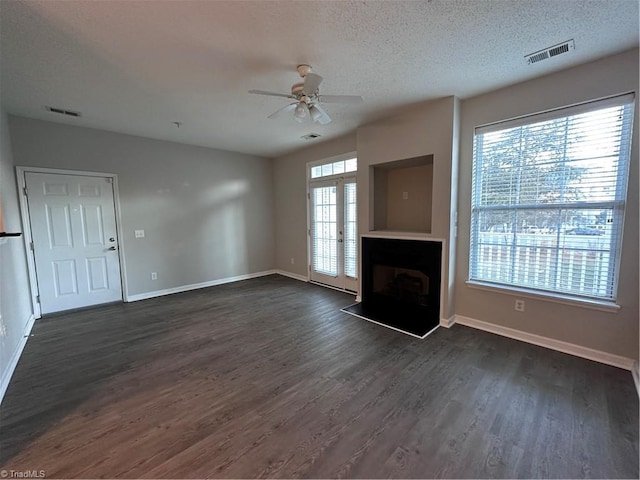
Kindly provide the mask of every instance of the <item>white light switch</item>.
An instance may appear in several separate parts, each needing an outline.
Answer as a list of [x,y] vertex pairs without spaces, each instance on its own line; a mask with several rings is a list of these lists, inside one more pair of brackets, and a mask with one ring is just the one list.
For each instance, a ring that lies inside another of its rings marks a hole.
[[135,235],[135,238],[144,238],[145,234],[144,230],[136,230],[134,231]]
[[408,192],[403,192],[402,195],[403,200],[408,200],[409,194],[408,196]]

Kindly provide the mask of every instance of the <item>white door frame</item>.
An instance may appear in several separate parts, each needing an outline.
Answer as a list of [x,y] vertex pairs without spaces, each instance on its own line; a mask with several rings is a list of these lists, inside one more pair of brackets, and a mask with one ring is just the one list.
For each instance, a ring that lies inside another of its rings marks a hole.
[[128,292],[125,271],[125,258],[122,240],[122,226],[117,174],[94,172],[36,167],[16,166],[16,179],[18,187],[19,199],[23,232],[23,239],[26,253],[30,286],[30,295],[35,318],[42,318],[41,308],[37,298],[39,294],[35,264],[34,252],[31,248],[32,238],[28,201],[25,194],[26,184],[26,173],[44,173],[108,178],[112,180],[114,199],[114,205],[118,243],[118,256],[120,264],[120,280],[122,289],[123,301],[128,297]]
[[[348,159],[357,158],[357,151],[353,151],[346,153],[337,155],[313,161],[307,163],[306,168],[306,192],[307,200],[306,204],[307,228],[307,275],[308,281],[311,281],[312,256],[311,235],[310,236],[312,226],[311,221],[310,207],[311,203],[311,184],[327,181],[332,181],[349,179],[353,178],[357,182],[358,170],[345,173],[311,179],[311,169],[315,166],[326,164]],[[358,244],[357,269],[358,275],[360,275],[360,245]],[[345,290],[328,285],[324,284],[321,285],[343,291]],[[358,288],[360,284],[360,280],[358,277],[357,282]],[[360,234],[358,232],[358,242]],[[360,292],[356,292],[358,296]],[[360,201],[360,196],[357,200]]]

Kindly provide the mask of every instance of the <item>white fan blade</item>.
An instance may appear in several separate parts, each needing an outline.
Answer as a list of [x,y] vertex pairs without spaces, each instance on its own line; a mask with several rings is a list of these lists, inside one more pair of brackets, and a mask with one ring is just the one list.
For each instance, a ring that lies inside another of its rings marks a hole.
[[331,122],[332,121],[330,117],[327,113],[319,104],[320,103],[316,103],[315,105],[314,103],[313,109],[317,110],[320,114],[320,116],[313,120],[323,125],[325,125]]
[[354,104],[358,104],[363,102],[363,98],[361,96],[347,95],[322,95],[318,97],[320,102],[327,103],[337,103]]
[[248,93],[263,95],[281,97],[287,98],[291,98],[295,99],[296,97],[290,94],[284,94],[273,92],[258,90],[250,90]]
[[298,104],[297,102],[294,102],[278,110],[272,114],[268,116],[269,119],[273,119],[278,117],[287,112],[289,112],[295,109]]
[[324,78],[314,73],[310,73],[306,75],[303,88],[303,92],[305,95],[310,96],[316,93],[320,84]]

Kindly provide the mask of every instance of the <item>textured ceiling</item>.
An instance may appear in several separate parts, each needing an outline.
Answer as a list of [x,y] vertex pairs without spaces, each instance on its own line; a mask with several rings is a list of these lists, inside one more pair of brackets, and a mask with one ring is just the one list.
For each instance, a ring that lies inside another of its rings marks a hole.
[[[12,114],[266,156],[275,156],[312,144],[299,138],[311,131],[322,135],[320,140],[344,134],[367,122],[394,113],[407,105],[443,96],[456,95],[463,98],[638,46],[638,0],[594,1],[568,0],[294,1],[87,1],[0,1],[0,5],[1,27],[1,91],[3,107]],[[266,116],[287,104],[288,99],[247,94],[250,88],[288,93],[292,84],[299,80],[294,67],[307,62],[324,78],[320,93],[363,95],[363,105],[325,105],[334,122],[325,126],[312,123],[298,124],[289,117],[270,120]],[[528,67],[523,56],[573,38],[575,51]],[[46,111],[44,105],[82,111],[82,119],[65,118]]]

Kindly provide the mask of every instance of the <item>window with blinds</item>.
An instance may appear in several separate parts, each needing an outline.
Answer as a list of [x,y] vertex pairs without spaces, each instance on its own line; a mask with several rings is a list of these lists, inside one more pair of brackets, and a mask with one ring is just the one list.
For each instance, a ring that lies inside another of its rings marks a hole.
[[615,301],[629,168],[634,96],[629,94],[477,128],[474,139],[469,280],[479,282],[598,300]]

